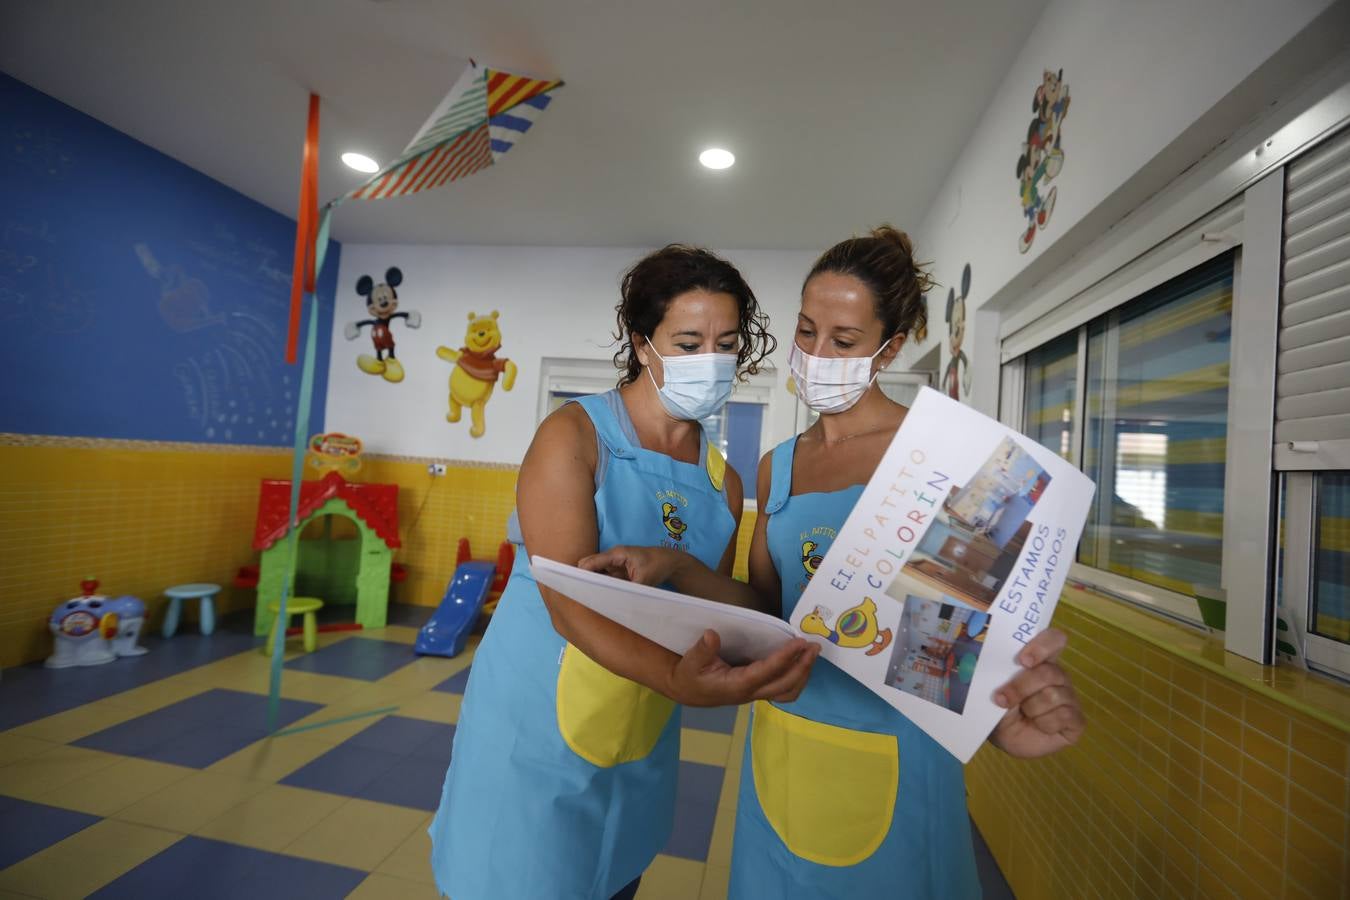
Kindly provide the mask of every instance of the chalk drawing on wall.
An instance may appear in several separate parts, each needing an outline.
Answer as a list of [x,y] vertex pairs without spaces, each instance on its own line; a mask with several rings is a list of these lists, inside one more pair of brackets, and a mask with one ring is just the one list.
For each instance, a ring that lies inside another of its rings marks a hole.
[[[188,251],[182,263],[161,263],[147,242],[136,242],[132,248],[143,269],[157,285],[156,310],[165,327],[179,334],[199,333],[205,340],[193,352],[180,356],[171,369],[188,417],[206,440],[290,443],[289,425],[294,416],[295,400],[289,376],[283,375],[278,386],[274,368],[284,349],[284,338],[277,324],[260,313],[269,308],[285,309],[290,277],[276,278],[270,273],[279,254],[258,240],[242,238],[219,222],[211,231],[211,240],[186,240],[183,245]],[[241,282],[239,296],[256,305],[213,310],[212,293],[204,279],[189,273],[195,269],[225,284],[224,279]]]
[[12,128],[10,134],[11,144],[9,162],[32,173],[53,177],[62,177],[75,162],[73,155],[61,137],[48,128],[42,126],[21,124]]
[[396,288],[402,283],[403,275],[399,268],[391,267],[386,270],[384,282],[377,284],[370,275],[362,275],[356,283],[355,292],[364,298],[370,318],[347,323],[344,328],[344,335],[350,342],[358,337],[362,328],[369,326],[375,355],[362,354],[357,357],[357,367],[365,373],[382,377],[388,382],[397,383],[402,381],[405,373],[401,362],[395,358],[395,340],[390,326],[395,319],[403,319],[407,328],[418,329],[421,323],[420,313],[416,311],[399,311],[399,299]]
[[1067,113],[1070,99],[1068,86],[1063,81],[1063,70],[1052,71],[1047,69],[1043,73],[1042,83],[1037,87],[1032,100],[1033,117],[1028,126],[1017,168],[1022,208],[1027,224],[1018,241],[1019,251],[1025,253],[1030,249],[1038,230],[1044,230],[1049,223],[1057,198],[1057,186],[1048,185],[1059,174],[1064,162],[1064,152],[1061,145],[1062,122]]
[[463,346],[456,350],[441,345],[436,348],[437,357],[454,364],[449,380],[449,410],[446,416],[447,422],[456,423],[461,420],[463,408],[469,407],[471,416],[470,435],[476,439],[485,433],[485,409],[500,375],[505,392],[512,389],[518,373],[517,366],[509,359],[496,357],[502,346],[502,337],[498,322],[499,312],[493,309],[486,317],[470,311]]
[[32,223],[12,221],[6,224],[0,237],[0,320],[29,334],[72,334],[91,328],[94,319],[95,293],[79,265],[69,260],[58,260],[56,250],[57,237],[48,222]]
[[943,379],[943,390],[948,396],[959,401],[970,392],[972,375],[968,358],[963,349],[966,327],[966,304],[971,282],[971,268],[968,262],[963,270],[959,297],[954,288],[949,288],[945,316],[948,327],[948,347],[949,357]]

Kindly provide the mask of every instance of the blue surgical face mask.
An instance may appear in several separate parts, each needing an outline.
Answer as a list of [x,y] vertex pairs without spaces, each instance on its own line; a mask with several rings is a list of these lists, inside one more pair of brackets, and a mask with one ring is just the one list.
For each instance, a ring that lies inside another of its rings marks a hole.
[[[737,355],[733,353],[708,353],[667,357],[657,354],[649,346],[648,350],[662,360],[664,373],[664,385],[657,388],[658,395],[667,413],[676,419],[700,421],[716,413],[725,405],[731,394],[736,371]],[[655,380],[648,365],[647,370],[654,386]]]

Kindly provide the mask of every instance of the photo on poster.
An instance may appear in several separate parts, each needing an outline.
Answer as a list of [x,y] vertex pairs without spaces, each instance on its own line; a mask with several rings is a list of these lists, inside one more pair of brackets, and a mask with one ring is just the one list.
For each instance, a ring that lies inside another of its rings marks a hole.
[[[894,641],[885,679],[886,685],[959,714],[963,713],[990,623],[991,615],[971,608],[950,597],[933,598],[924,594],[906,594],[902,601],[903,611]],[[903,592],[905,579],[901,578],[891,585],[888,594],[893,597]]]
[[1052,480],[1044,468],[1011,437],[1006,437],[964,486],[952,487],[940,510],[902,571],[913,578],[982,611],[988,611],[1018,559],[1032,527],[1028,517]]

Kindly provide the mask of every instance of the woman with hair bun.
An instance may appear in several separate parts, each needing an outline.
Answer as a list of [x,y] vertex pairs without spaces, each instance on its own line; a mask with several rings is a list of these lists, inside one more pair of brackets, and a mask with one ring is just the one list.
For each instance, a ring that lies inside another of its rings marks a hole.
[[517,490],[518,517],[525,544],[471,668],[439,808],[431,827],[433,868],[439,890],[457,900],[552,898],[632,898],[642,873],[668,839],[674,816],[681,705],[720,706],[771,698],[789,702],[801,690],[817,651],[805,640],[791,641],[768,659],[733,668],[719,660],[717,636],[710,632],[681,658],[532,580],[530,554],[568,563],[620,543],[650,543],[697,561],[703,568],[730,576],[743,497],[741,480],[709,442],[699,423],[725,405],[737,376],[753,372],[774,346],[753,293],[735,267],[705,250],[673,244],[642,259],[624,276],[617,311],[619,388],[566,404],[542,422],[520,468]]
[[[971,840],[961,763],[902,714],[827,661],[820,661],[795,702],[774,698],[755,701],[741,775],[730,884],[731,898],[967,898],[981,895]],[[620,547],[582,561],[581,566],[647,583],[669,582],[682,592],[763,609],[788,620],[813,573],[886,451],[908,410],[885,396],[874,382],[911,335],[921,340],[927,329],[923,296],[933,285],[904,232],[885,226],[833,246],[818,259],[805,280],[789,363],[798,396],[820,416],[810,428],[766,454],[757,472],[760,507],[750,552],[750,583],[740,585],[691,559],[654,547]],[[1030,641],[1017,660],[1025,669],[995,695],[1007,712],[991,736],[991,743],[1013,756],[1038,757],[1072,745],[1083,734],[1083,716],[1067,677],[1055,662],[1067,639],[1052,628]]]

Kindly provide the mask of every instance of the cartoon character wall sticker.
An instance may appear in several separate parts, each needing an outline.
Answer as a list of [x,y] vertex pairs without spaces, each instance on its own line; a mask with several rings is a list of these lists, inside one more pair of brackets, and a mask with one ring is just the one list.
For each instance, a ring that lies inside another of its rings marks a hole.
[[968,262],[964,267],[961,282],[961,292],[958,297],[954,288],[949,288],[945,316],[949,331],[948,339],[949,359],[943,377],[943,391],[953,399],[960,400],[963,393],[968,395],[971,387],[971,372],[968,358],[963,349],[966,318],[966,300],[969,293],[971,281],[971,268]]
[[479,316],[473,312],[468,313],[469,322],[462,347],[457,350],[438,345],[436,355],[455,366],[449,378],[449,410],[445,419],[452,423],[461,421],[463,407],[469,407],[471,412],[470,436],[477,438],[485,433],[485,408],[499,376],[504,374],[503,389],[509,391],[513,388],[517,373],[517,366],[507,358],[498,359],[496,355],[501,348],[502,340],[498,322],[499,312],[494,310],[487,316]]
[[1025,254],[1030,248],[1038,229],[1044,229],[1049,221],[1056,202],[1057,186],[1052,186],[1042,195],[1042,187],[1053,181],[1063,166],[1064,154],[1061,148],[1062,122],[1069,106],[1069,90],[1063,79],[1063,70],[1052,71],[1047,69],[1043,74],[1043,80],[1034,93],[1032,105],[1033,117],[1028,127],[1016,169],[1024,215],[1027,220],[1027,229],[1019,236],[1019,251]]
[[402,271],[395,266],[386,270],[384,282],[376,284],[371,276],[363,275],[357,281],[356,292],[365,298],[367,310],[371,318],[349,323],[344,327],[344,335],[349,340],[356,340],[362,327],[370,326],[375,355],[361,354],[357,360],[358,367],[367,374],[383,376],[385,380],[394,383],[402,381],[405,374],[402,364],[395,358],[395,341],[390,327],[394,319],[404,318],[407,327],[415,329],[421,326],[421,314],[416,311],[399,311],[399,300],[396,289],[402,282]]

